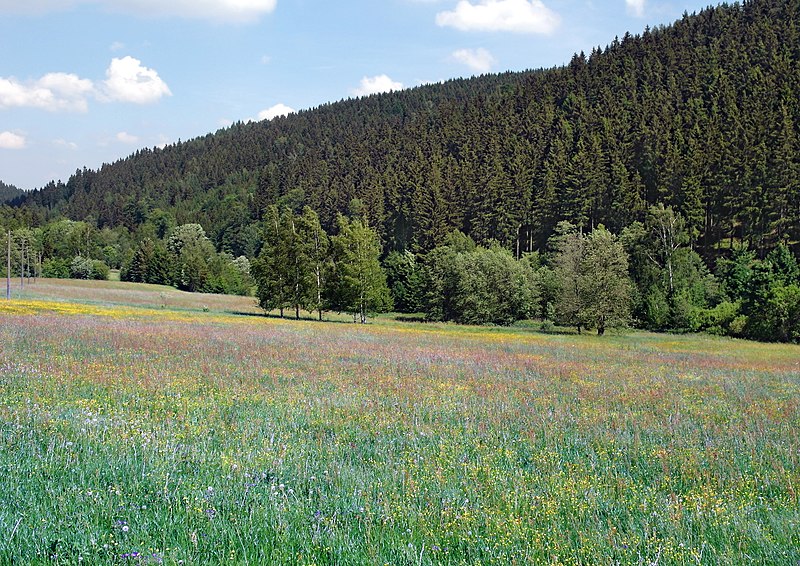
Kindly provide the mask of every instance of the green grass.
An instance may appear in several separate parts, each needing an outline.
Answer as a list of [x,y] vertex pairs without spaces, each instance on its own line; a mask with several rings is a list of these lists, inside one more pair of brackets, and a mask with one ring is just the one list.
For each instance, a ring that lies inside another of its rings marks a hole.
[[[402,322],[383,317],[368,327],[235,315],[249,299],[184,296],[171,291],[116,283],[39,283],[26,289],[27,298],[0,305],[0,564],[687,564],[796,564],[800,558],[800,403],[800,348],[706,337],[633,333],[608,336],[546,335],[529,328],[482,328]],[[159,303],[163,291],[173,303]]]

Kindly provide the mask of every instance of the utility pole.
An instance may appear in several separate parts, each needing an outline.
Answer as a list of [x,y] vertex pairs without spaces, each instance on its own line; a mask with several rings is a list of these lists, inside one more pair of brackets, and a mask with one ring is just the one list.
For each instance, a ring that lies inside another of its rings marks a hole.
[[21,238],[20,245],[20,289],[24,288],[25,259],[25,242],[24,236]]
[[7,261],[7,300],[10,300],[11,296],[11,232],[9,229],[8,234]]

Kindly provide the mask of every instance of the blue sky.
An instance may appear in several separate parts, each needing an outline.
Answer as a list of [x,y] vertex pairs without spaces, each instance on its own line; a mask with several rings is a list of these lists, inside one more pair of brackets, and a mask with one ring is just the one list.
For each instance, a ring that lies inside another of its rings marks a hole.
[[79,167],[95,168],[131,154],[139,148],[159,146],[212,132],[235,121],[267,119],[282,113],[367,94],[489,72],[515,71],[566,64],[573,53],[605,45],[627,31],[638,34],[648,25],[667,24],[708,4],[697,0],[26,0],[0,0],[0,180],[27,189],[44,186],[49,180],[65,179]]

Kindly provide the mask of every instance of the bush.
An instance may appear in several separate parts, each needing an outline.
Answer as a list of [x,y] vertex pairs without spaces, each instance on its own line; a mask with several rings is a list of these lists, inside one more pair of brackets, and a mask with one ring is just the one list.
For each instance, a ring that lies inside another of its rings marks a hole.
[[698,311],[696,320],[698,325],[698,330],[704,330],[710,333],[721,335],[727,334],[732,323],[740,315],[740,303],[726,302],[719,303],[716,307],[709,309],[702,309]]
[[107,280],[109,276],[110,272],[110,268],[105,262],[98,260],[93,260],[92,265],[91,278],[95,280]]
[[731,322],[729,328],[729,335],[737,337],[741,337],[743,336],[748,323],[748,317],[744,315],[737,315]]
[[80,256],[76,256],[69,264],[69,277],[76,279],[80,279],[87,280],[91,279],[96,280],[107,280],[111,269],[101,260],[94,260]]
[[65,279],[70,277],[70,261],[62,258],[49,258],[42,263],[42,277],[48,278]]
[[94,267],[93,260],[81,256],[77,256],[70,262],[70,277],[76,279],[81,279],[86,280],[92,278]]

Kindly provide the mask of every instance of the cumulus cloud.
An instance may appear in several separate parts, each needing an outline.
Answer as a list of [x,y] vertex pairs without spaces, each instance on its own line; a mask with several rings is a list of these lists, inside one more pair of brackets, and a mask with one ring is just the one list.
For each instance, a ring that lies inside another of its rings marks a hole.
[[441,12],[436,15],[436,24],[441,27],[451,27],[463,31],[506,31],[520,33],[550,34],[560,25],[560,18],[558,14],[547,8],[541,0],[479,0],[476,5],[467,0],[460,0],[456,6],[455,10]]
[[372,77],[363,77],[358,88],[352,90],[351,93],[356,96],[368,96],[368,95],[400,90],[404,88],[402,83],[393,80],[385,74]]
[[256,21],[262,16],[274,11],[278,0],[102,0],[28,0],[24,3],[17,0],[0,0],[0,13],[27,13],[38,14],[65,11],[82,4],[95,4],[113,11],[121,11],[147,17],[159,16],[210,20],[214,22],[245,23]]
[[120,59],[114,58],[106,72],[106,80],[100,84],[73,74],[60,72],[49,73],[35,80],[21,81],[13,77],[0,77],[0,110],[12,108],[35,108],[53,112],[87,112],[90,98],[96,98],[104,102],[116,101],[143,104],[157,101],[163,96],[171,95],[169,88],[155,70],[142,66],[141,62],[131,57],[127,57]]
[[627,9],[629,13],[639,18],[644,17],[645,5],[645,0],[626,0]]
[[270,120],[277,117],[281,116],[285,116],[294,112],[296,110],[284,104],[280,103],[262,111],[258,113],[257,121],[266,120]]
[[94,88],[92,81],[80,78],[76,75],[64,73],[50,73],[36,80],[24,82],[19,81],[13,77],[7,78],[0,78],[0,109],[19,107],[29,107],[42,109],[50,111],[70,111],[85,112],[88,108],[87,98],[92,92]]
[[0,132],[0,149],[22,149],[26,147],[26,139],[22,136],[9,131]]
[[141,104],[153,103],[164,96],[171,96],[171,91],[155,70],[143,66],[140,61],[130,56],[122,58],[114,58],[106,72],[107,78],[104,82],[104,95],[111,100]]
[[117,141],[126,144],[135,144],[139,142],[139,138],[136,136],[128,133],[124,131],[117,133],[115,137]]
[[481,48],[476,49],[463,49],[453,52],[452,57],[455,60],[467,66],[475,72],[486,73],[490,71],[492,67],[497,61],[488,50]]

